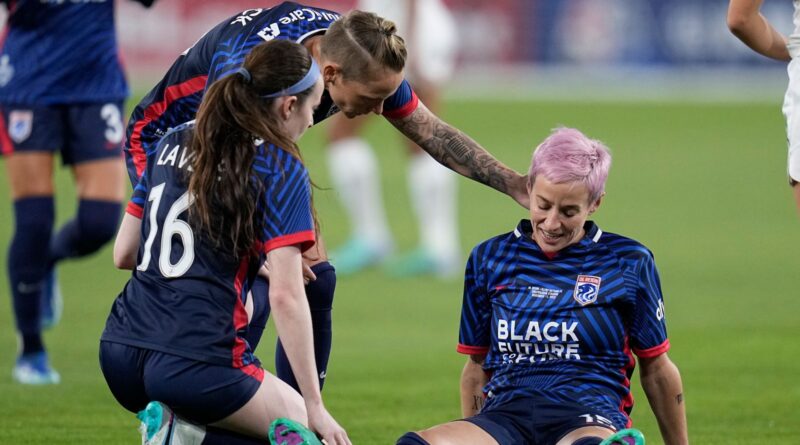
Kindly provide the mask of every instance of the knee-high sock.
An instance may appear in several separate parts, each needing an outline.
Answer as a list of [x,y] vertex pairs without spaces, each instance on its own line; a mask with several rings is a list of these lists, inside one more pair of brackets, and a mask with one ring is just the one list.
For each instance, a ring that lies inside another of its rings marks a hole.
[[65,258],[85,256],[98,250],[115,236],[121,213],[121,204],[117,202],[82,199],[79,202],[76,216],[64,225],[53,238],[50,244],[50,261],[54,263]]
[[54,216],[53,196],[18,199],[14,203],[15,230],[8,252],[7,264],[17,328],[22,336],[22,353],[37,352],[43,350],[40,321],[41,309],[40,298],[43,280],[46,274],[48,262],[48,246],[52,231]]
[[[310,307],[313,330],[314,350],[315,358],[319,380],[320,390],[323,386],[327,375],[327,368],[332,342],[332,321],[331,317],[332,305],[336,282],[335,270],[330,263],[324,262],[313,266],[312,270],[318,278],[306,286],[306,292]],[[282,344],[278,341],[275,360],[277,375],[280,379],[287,383],[299,392],[299,388]]]
[[247,331],[245,338],[250,346],[252,351],[255,351],[266,327],[270,312],[270,308],[268,296],[269,288],[269,283],[265,278],[258,276],[254,282],[251,289],[251,294],[253,302],[253,313]]
[[328,162],[332,180],[342,200],[350,221],[351,232],[355,236],[362,237],[372,244],[381,247],[391,244],[388,225],[383,204],[376,157],[368,144],[360,138],[349,138],[332,143],[328,148]]
[[457,212],[457,186],[455,174],[440,164],[429,155],[422,153],[413,156],[410,162],[408,173],[408,183],[413,207],[417,217],[420,234],[420,244],[426,248],[442,266],[453,262],[459,263],[460,248]]

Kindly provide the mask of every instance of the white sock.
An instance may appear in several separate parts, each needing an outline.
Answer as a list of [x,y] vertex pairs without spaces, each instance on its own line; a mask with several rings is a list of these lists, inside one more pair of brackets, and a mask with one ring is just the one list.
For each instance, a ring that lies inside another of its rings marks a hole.
[[420,244],[426,248],[434,257],[439,265],[447,267],[460,266],[459,231],[457,217],[457,186],[455,173],[440,164],[427,154],[423,153],[412,157],[409,167],[408,178],[410,193],[412,204],[418,220],[420,236]]
[[352,232],[355,236],[363,238],[371,244],[380,248],[387,248],[392,244],[383,204],[376,157],[368,144],[360,138],[349,138],[335,142],[328,147],[328,158],[331,178],[340,196],[350,220]]

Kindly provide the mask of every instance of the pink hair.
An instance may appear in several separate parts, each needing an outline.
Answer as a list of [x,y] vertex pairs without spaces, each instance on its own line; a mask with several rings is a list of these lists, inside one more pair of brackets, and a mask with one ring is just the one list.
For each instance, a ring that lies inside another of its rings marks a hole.
[[534,151],[528,175],[531,186],[537,177],[541,175],[554,183],[562,183],[579,181],[585,184],[589,192],[590,203],[594,202],[602,196],[611,164],[611,155],[609,150],[601,141],[590,139],[577,129],[561,127],[554,130]]

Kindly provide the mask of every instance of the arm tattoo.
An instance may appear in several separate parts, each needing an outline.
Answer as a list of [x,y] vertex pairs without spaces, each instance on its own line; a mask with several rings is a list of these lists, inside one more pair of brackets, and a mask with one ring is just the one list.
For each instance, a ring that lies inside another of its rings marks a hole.
[[406,136],[421,147],[440,163],[462,175],[491,187],[508,195],[513,188],[513,182],[518,177],[517,173],[504,165],[496,159],[475,141],[459,130],[444,122],[433,114],[424,106],[420,106],[408,117],[398,120],[391,120],[392,124]]
[[684,397],[682,393],[681,393],[676,396],[676,401],[678,405],[682,404],[683,402]]
[[480,412],[485,402],[485,399],[481,396],[473,395],[473,404],[472,409],[476,412]]

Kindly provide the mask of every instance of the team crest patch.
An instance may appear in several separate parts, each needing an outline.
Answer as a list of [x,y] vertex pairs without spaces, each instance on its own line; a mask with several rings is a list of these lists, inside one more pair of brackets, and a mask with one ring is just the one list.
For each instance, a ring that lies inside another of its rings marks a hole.
[[26,140],[30,135],[32,130],[33,112],[29,110],[22,111],[18,110],[14,110],[9,113],[9,119],[8,132],[11,139],[16,143],[20,143]]
[[583,306],[594,303],[597,299],[601,282],[601,277],[583,275],[579,275],[577,278],[574,293],[574,299]]

